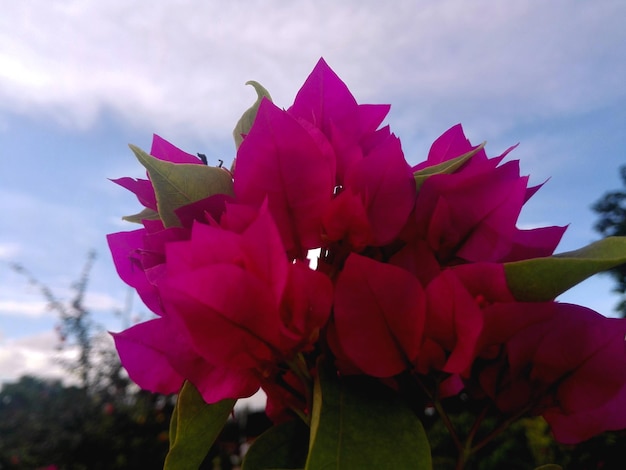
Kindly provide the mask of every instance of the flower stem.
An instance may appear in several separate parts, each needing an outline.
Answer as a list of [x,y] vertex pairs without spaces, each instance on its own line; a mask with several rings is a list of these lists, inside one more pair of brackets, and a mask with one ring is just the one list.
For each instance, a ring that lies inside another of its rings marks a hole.
[[459,453],[461,453],[464,451],[464,447],[460,440],[452,423],[449,417],[442,406],[440,401],[436,399],[432,402],[435,408],[449,432],[452,439]]
[[290,405],[289,407],[306,425],[310,427],[311,423],[311,417],[305,413],[300,409],[296,406]]
[[489,405],[486,405],[476,419],[466,439],[462,449],[460,449],[456,467],[456,470],[462,470],[465,466],[471,456],[477,449],[472,447],[472,443],[478,430],[479,430],[482,423],[489,409]]
[[471,448],[471,453],[476,452],[482,448],[489,443],[492,439],[503,431],[513,423],[519,419],[533,408],[534,403],[530,403],[525,407],[502,422],[477,444]]
[[[313,400],[312,390],[313,388],[313,380],[310,374],[304,356],[299,352],[293,359],[287,361],[287,364],[290,369],[303,384],[304,388],[305,397],[308,409],[312,410]],[[308,416],[306,423],[309,424]]]

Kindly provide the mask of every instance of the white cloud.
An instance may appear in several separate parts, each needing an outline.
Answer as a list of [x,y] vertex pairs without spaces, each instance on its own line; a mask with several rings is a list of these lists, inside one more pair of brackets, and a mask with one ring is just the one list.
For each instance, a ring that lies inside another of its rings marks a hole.
[[123,306],[119,298],[113,296],[105,293],[93,292],[87,292],[85,296],[85,305],[88,310],[100,312],[101,311],[108,311],[106,312],[117,311],[124,307]]
[[[17,316],[25,318],[39,318],[43,316],[57,316],[58,312],[53,311],[48,308],[48,303],[44,300],[32,300],[21,295],[16,300],[16,293],[12,295],[4,289],[0,291],[0,315],[6,315]],[[93,313],[118,311],[123,307],[119,299],[107,294],[92,292],[87,292],[85,298],[84,306]],[[68,299],[75,293],[69,293],[65,291],[63,299]]]
[[536,0],[514,3],[452,0],[415,2],[406,0],[384,5],[378,2],[315,0],[288,3],[279,0],[218,2],[127,2],[119,0],[104,2],[64,1],[42,3],[12,2],[4,6],[0,27],[0,106],[18,112],[52,116],[70,126],[90,126],[101,111],[111,111],[139,126],[209,138],[229,132],[237,117],[253,100],[253,91],[242,86],[247,79],[256,79],[267,85],[279,104],[286,106],[317,58],[323,54],[362,100],[382,100],[398,103],[397,117],[409,128],[416,125],[441,127],[441,122],[493,108],[480,126],[507,126],[514,119],[525,119],[601,106],[625,95],[622,78],[626,75],[625,48],[626,33],[621,23],[626,7],[620,0],[601,0],[592,3]]
[[47,303],[44,301],[18,300],[10,300],[0,300],[0,315],[13,315],[23,317],[40,317],[45,315],[50,312],[47,308]]
[[[60,364],[58,360],[60,356],[56,348],[58,344],[58,338],[54,332],[50,331],[18,339],[8,339],[0,342],[0,382],[7,381],[13,381],[24,375],[33,375],[48,378],[61,378],[66,377],[67,373]],[[66,358],[73,353],[63,353]]]
[[0,260],[8,260],[14,258],[21,253],[22,249],[21,243],[13,242],[0,242]]

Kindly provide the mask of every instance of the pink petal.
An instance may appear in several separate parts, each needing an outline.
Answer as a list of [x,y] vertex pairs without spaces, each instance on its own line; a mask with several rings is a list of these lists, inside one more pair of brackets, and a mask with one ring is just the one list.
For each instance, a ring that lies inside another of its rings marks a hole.
[[315,67],[297,94],[294,103],[287,111],[292,115],[304,119],[318,126],[326,136],[330,135],[330,123],[333,122],[337,125],[350,125],[357,126],[358,122],[354,124],[354,119],[358,112],[358,106],[353,96],[346,85],[327,64],[324,59],[320,59]]
[[348,240],[353,250],[358,252],[374,242],[372,230],[362,198],[349,189],[340,193],[337,197],[332,200],[323,216],[322,221],[326,240],[335,241],[343,239]]
[[[626,345],[624,341],[626,333],[626,321],[607,318],[591,310],[581,306],[568,304],[554,304],[555,311],[551,324],[546,328],[548,333],[538,345],[532,359],[533,367],[531,378],[546,383],[551,383],[568,376],[559,387],[557,394],[559,405],[566,413],[597,408],[612,398],[626,384]],[[625,371],[622,375],[619,371]]]
[[152,185],[149,180],[141,179],[136,179],[128,177],[124,177],[112,180],[115,183],[134,193],[139,201],[144,206],[157,212],[157,207],[156,196]]
[[553,254],[568,226],[552,226],[526,230],[516,229],[513,239],[513,244],[510,252],[501,262],[509,262],[533,258],[549,256]]
[[623,403],[626,403],[626,385],[614,397],[599,408],[571,414],[566,414],[555,408],[551,408],[542,414],[550,426],[557,441],[563,444],[576,444],[589,439],[606,431],[617,431],[626,429],[626,408]]
[[289,265],[289,282],[286,289],[281,310],[281,330],[284,339],[282,350],[291,350],[306,349],[316,341],[320,330],[328,321],[331,311],[333,296],[333,287],[331,281],[325,274],[311,270],[304,262],[297,262]]
[[387,104],[360,104],[358,107],[358,113],[361,131],[364,137],[377,130],[389,112],[391,106]]
[[343,351],[355,365],[369,375],[380,377],[389,377],[401,372],[409,367],[412,360],[417,356],[421,342],[425,315],[425,298],[419,281],[405,271],[392,265],[381,263],[353,253],[349,256],[337,281],[335,297],[334,319],[337,338]]
[[407,222],[408,217],[414,207],[416,192],[415,182],[410,168],[404,158],[399,139],[392,135],[388,139],[376,147],[363,159],[354,164],[350,169],[346,177],[346,188],[360,195],[363,199],[372,229],[373,243],[378,246],[388,244],[396,237]]
[[260,384],[257,371],[247,369],[238,369],[231,367],[210,366],[204,362],[204,367],[195,367],[187,377],[189,381],[193,383],[201,394],[205,402],[210,404],[218,402],[225,399],[236,399],[249,397],[255,394],[260,388]]
[[168,243],[165,247],[168,274],[172,276],[182,273],[186,273],[197,268],[218,263],[229,263],[236,259],[245,260],[246,256],[241,244],[241,235],[212,226],[196,222],[193,226],[190,239],[176,243]]
[[170,337],[172,333],[167,322],[163,319],[156,319],[147,322],[141,323],[113,336],[122,364],[127,371],[131,379],[142,388],[153,392],[166,394],[177,393],[182,385],[184,378],[171,366],[168,357],[171,353],[167,349],[170,344]]
[[277,228],[268,210],[267,204],[263,204],[256,220],[248,226],[241,238],[242,249],[246,252],[246,268],[256,276],[264,280],[271,289],[276,299],[280,299],[287,283],[289,265],[284,246]]
[[[468,139],[466,138],[461,124],[456,124],[445,132],[435,140],[430,149],[427,160],[413,167],[412,170],[417,171],[421,169],[439,164],[443,162],[460,156],[476,148],[471,145]],[[486,158],[484,151],[480,151],[481,157]]]
[[174,163],[183,164],[202,164],[200,159],[183,151],[169,142],[154,133],[153,137],[152,146],[150,154],[156,158]]
[[181,207],[175,210],[176,215],[180,221],[183,227],[188,228],[192,226],[194,221],[207,222],[207,216],[216,221],[220,221],[221,217],[225,210],[226,203],[232,201],[232,197],[222,194],[217,194]]
[[468,371],[477,354],[478,341],[483,325],[483,315],[476,301],[470,294],[451,270],[445,270],[426,287],[427,305],[427,314],[425,336],[441,345],[450,355],[442,370],[446,372],[459,374]]
[[503,265],[498,263],[472,263],[455,266],[450,268],[461,282],[465,288],[475,299],[479,299],[486,305],[498,302],[514,302],[515,300],[509,289]]
[[107,240],[113,259],[116,270],[121,279],[130,286],[136,289],[138,294],[142,300],[151,311],[159,315],[163,313],[158,293],[147,277],[142,261],[142,256],[140,251],[144,246],[144,241],[146,233],[146,229],[140,229],[135,231],[114,233],[107,235]]
[[425,241],[415,238],[392,256],[389,262],[410,272],[417,278],[418,278],[423,286],[427,285],[441,272],[441,268],[433,252]]
[[291,116],[265,99],[261,104],[254,125],[238,151],[234,189],[238,200],[244,203],[260,205],[267,199],[269,209],[278,227],[287,250],[295,257],[305,259],[308,249],[321,246],[321,217],[332,197],[335,177],[334,154],[318,139],[322,138],[312,133]]
[[200,268],[168,278],[159,285],[161,296],[168,313],[184,324],[195,350],[209,362],[223,367],[254,368],[264,361],[272,360],[273,355],[270,347],[280,345],[279,308],[276,300],[269,293],[269,286],[237,266],[226,264],[217,264]]
[[439,259],[446,263],[458,256],[468,261],[498,261],[506,256],[512,247],[516,221],[523,203],[527,178],[519,177],[518,162],[512,161],[494,169],[488,168],[481,172],[461,172],[454,174],[444,174],[432,176],[426,180],[417,197],[416,210],[418,229],[438,253]]
[[337,184],[343,185],[345,175],[348,168],[363,156],[362,141],[374,133],[389,111],[389,105],[358,105],[355,99],[345,84],[331,69],[324,60],[320,60],[298,93],[293,105],[289,108],[288,113],[300,119],[306,120],[321,130],[332,146],[337,157]]

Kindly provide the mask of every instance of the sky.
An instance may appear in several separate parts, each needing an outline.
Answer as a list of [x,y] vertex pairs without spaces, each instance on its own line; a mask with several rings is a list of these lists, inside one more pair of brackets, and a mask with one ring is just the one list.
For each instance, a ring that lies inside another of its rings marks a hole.
[[[154,132],[190,153],[206,153],[210,164],[232,161],[234,150],[231,133],[237,119],[257,96],[244,82],[255,79],[268,89],[277,105],[287,108],[318,59],[323,56],[361,103],[389,103],[393,106],[386,122],[401,139],[407,160],[414,165],[424,159],[433,140],[459,121],[474,145],[487,140],[487,155],[498,155],[511,145],[521,143],[509,158],[521,160],[522,173],[530,175],[531,184],[546,183],[524,208],[519,226],[570,225],[557,251],[574,250],[599,238],[591,205],[607,191],[621,187],[617,168],[626,162],[626,28],[626,3],[621,0],[522,0],[514,2],[491,0],[396,0],[384,3],[368,0],[233,0],[229,2],[163,1],[29,0],[3,3],[0,24],[0,381],[14,380],[25,373],[54,376],[64,373],[55,359],[57,317],[34,286],[9,266],[18,262],[63,300],[69,300],[90,250],[98,253],[88,288],[87,304],[96,322],[115,332],[150,314],[135,297],[128,316],[115,315],[125,309],[128,290],[117,277],[104,238],[109,233],[137,228],[120,217],[139,212],[135,197],[108,180],[123,176],[144,177],[144,172],[127,147],[128,142],[148,150]],[[561,297],[611,316],[617,299],[609,276],[596,276]]]

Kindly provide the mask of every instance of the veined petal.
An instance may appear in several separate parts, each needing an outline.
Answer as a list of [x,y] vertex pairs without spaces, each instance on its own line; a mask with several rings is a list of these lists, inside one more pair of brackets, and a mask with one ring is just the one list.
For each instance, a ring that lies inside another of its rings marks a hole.
[[378,377],[389,377],[397,374],[410,367],[411,362],[418,354],[422,339],[425,317],[425,298],[423,290],[418,280],[405,270],[352,253],[349,257],[337,281],[335,296],[334,321],[337,337],[343,351],[353,363],[367,374]]
[[320,128],[324,134],[330,135],[330,123],[333,122],[338,125],[350,125],[357,127],[359,123],[353,121],[357,114],[358,106],[354,97],[345,84],[326,63],[324,59],[320,59],[315,67],[297,94],[293,105],[287,110],[291,115],[299,117],[308,121]]
[[552,226],[550,227],[543,227],[526,230],[516,229],[513,238],[513,244],[510,252],[501,262],[509,262],[533,258],[549,256],[553,254],[568,226]]
[[281,325],[284,351],[296,351],[310,348],[317,339],[321,328],[325,326],[330,316],[333,298],[333,287],[329,277],[319,272],[311,270],[304,262],[297,262],[289,265],[289,277],[281,309]]
[[180,149],[154,133],[150,155],[161,160],[179,164],[202,164],[200,159]]
[[324,229],[325,238],[331,241],[335,241],[343,239],[347,239],[354,251],[361,251],[368,245],[373,244],[374,239],[372,234],[372,230],[362,198],[349,189],[340,193],[337,197],[332,200],[323,216],[322,220]]
[[164,304],[169,315],[174,317],[184,324],[196,351],[210,363],[239,368],[253,368],[263,361],[271,361],[273,356],[272,346],[280,344],[279,315],[278,301],[271,295],[269,286],[234,264],[217,264],[203,267],[165,279],[159,286]]
[[318,141],[321,137],[302,126],[297,120],[265,99],[261,104],[254,125],[238,151],[234,188],[237,199],[243,203],[261,205],[266,199],[270,211],[277,225],[286,248],[294,257],[304,259],[308,249],[321,246],[321,217],[333,194],[335,175],[335,160],[332,151]]
[[138,324],[120,333],[112,334],[123,366],[127,371],[131,379],[142,388],[153,392],[166,394],[177,393],[182,385],[184,378],[171,365],[167,357],[173,353],[168,349],[170,330],[167,322],[163,319],[157,319]]
[[281,299],[287,283],[289,265],[284,247],[278,230],[268,210],[267,204],[264,202],[257,218],[246,230],[242,235],[241,240],[242,249],[247,253],[246,260],[246,267],[260,279],[264,279],[276,299]]
[[[443,162],[460,156],[473,150],[477,147],[472,145],[466,137],[461,124],[456,124],[445,132],[433,142],[430,149],[427,160],[411,168],[414,172],[427,167],[439,164]],[[486,159],[486,155],[483,149],[472,159]]]
[[478,340],[483,327],[483,315],[476,300],[466,289],[452,270],[445,270],[426,287],[427,309],[425,336],[439,344],[445,350],[449,352],[449,356],[442,370],[454,374],[461,374],[469,370],[477,354]]
[[416,189],[412,173],[404,158],[399,139],[392,134],[384,142],[377,146],[363,159],[354,164],[346,176],[346,189],[360,195],[366,209],[372,232],[374,244],[380,246],[391,242],[398,234],[406,223],[415,203]]
[[163,314],[161,305],[157,290],[147,277],[142,261],[142,255],[140,250],[144,247],[144,241],[146,234],[146,229],[140,229],[129,232],[120,232],[107,235],[107,239],[117,273],[124,282],[135,289],[142,300],[151,311],[159,315]]
[[124,177],[111,180],[117,184],[134,193],[139,201],[143,206],[151,209],[157,212],[157,204],[154,189],[150,181],[145,179],[136,179],[128,177]]

